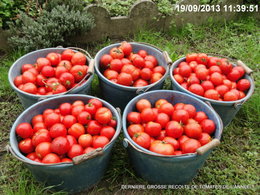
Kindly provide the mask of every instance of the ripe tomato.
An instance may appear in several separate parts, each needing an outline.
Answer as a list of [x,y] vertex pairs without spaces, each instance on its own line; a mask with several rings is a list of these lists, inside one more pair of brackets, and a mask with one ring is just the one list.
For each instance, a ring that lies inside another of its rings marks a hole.
[[47,126],[45,127],[50,127],[57,123],[60,123],[61,121],[60,115],[59,115],[55,113],[51,113],[45,116],[44,117],[44,124]]
[[95,150],[96,149],[92,147],[88,147],[84,149],[83,152],[84,154],[89,153]]
[[109,140],[112,139],[113,135],[114,137],[115,132],[116,132],[114,128],[110,126],[106,126],[102,128],[100,134],[101,135],[107,137]]
[[174,151],[175,150],[179,149],[179,142],[175,139],[171,137],[166,137],[162,140],[165,142],[170,144],[174,147]]
[[40,72],[44,66],[51,66],[51,62],[46,58],[38,58],[36,61],[36,66],[38,71]]
[[187,80],[188,85],[196,84],[200,84],[200,80],[198,79],[196,75],[190,75]]
[[221,97],[223,97],[225,93],[229,91],[229,88],[227,86],[223,84],[224,85],[220,85],[215,88],[215,89]]
[[110,64],[113,59],[112,56],[108,55],[110,54],[106,54],[102,56],[100,60],[101,67],[104,68],[108,68]]
[[47,164],[60,163],[60,159],[59,156],[53,153],[51,153],[47,154],[42,160],[42,164],[43,163]]
[[168,115],[164,113],[159,113],[157,116],[156,120],[155,121],[160,124],[162,128],[165,128],[167,124],[170,120],[170,119],[169,115]]
[[68,130],[68,134],[69,134],[75,137],[75,138],[79,138],[79,136],[84,134],[85,133],[85,129],[83,125],[79,123],[76,123],[72,125]]
[[105,136],[101,136],[103,135],[99,136],[98,136],[94,139],[93,140],[93,148],[95,148],[96,149],[97,148],[101,148],[99,147],[103,148],[109,143],[109,139]]
[[244,76],[245,72],[245,70],[240,66],[236,66],[232,69],[237,70],[238,70],[240,74],[240,77]]
[[210,89],[214,89],[214,86],[212,82],[207,80],[208,81],[203,81],[201,84],[202,88],[203,86],[204,91],[206,91]]
[[207,133],[202,133],[202,135],[200,139],[198,141],[200,142],[201,146],[202,146],[210,142],[211,140],[211,136]]
[[33,127],[34,132],[36,132],[42,129],[46,129],[46,127],[44,123],[40,122],[36,123]]
[[183,129],[182,125],[179,123],[175,121],[171,121],[169,122],[168,122],[165,128],[166,130],[166,135],[174,138],[178,138],[182,136],[184,130]]
[[188,119],[189,119],[189,114],[186,110],[182,109],[178,110],[175,110],[172,115],[172,120],[183,123],[184,124],[186,124]]
[[245,79],[242,79],[238,81],[237,84],[237,89],[241,91],[245,91],[250,88],[250,84],[251,85],[249,80]]
[[66,137],[69,143],[70,147],[71,148],[73,144],[77,144],[77,141],[75,137],[71,135],[67,135]]
[[66,136],[67,134],[67,130],[64,124],[60,123],[56,123],[52,126],[51,126],[50,130],[49,133],[50,131],[50,135],[53,139],[54,138],[61,136]]
[[202,146],[201,145],[199,141],[195,139],[189,139],[185,141],[182,145],[182,151],[184,154],[187,153],[195,153],[198,148]]
[[179,68],[179,74],[184,77],[189,77],[192,71],[190,66],[188,65],[184,65],[180,67]]
[[71,114],[76,117],[78,117],[79,114],[84,111],[85,107],[83,105],[80,105],[76,106],[72,106],[72,109]]
[[219,58],[215,57],[208,57],[208,65],[209,67],[216,66],[217,66],[217,60],[219,60]]
[[50,53],[45,57],[51,62],[51,65],[56,66],[59,64],[60,60],[59,55],[58,57],[57,53],[52,53],[54,52]]
[[77,117],[78,122],[83,125],[87,125],[90,120],[91,120],[91,114],[86,111],[84,111],[80,113]]
[[212,75],[211,73],[210,80],[215,86],[221,85],[223,82],[223,78],[221,74],[217,72],[214,72]]
[[35,149],[36,155],[41,159],[43,159],[47,154],[51,153],[51,143],[49,142],[43,142],[39,144],[38,144]]
[[155,67],[156,65],[157,67],[158,63],[157,60],[154,56],[150,55],[148,55],[145,57],[145,61],[151,61]]
[[156,101],[155,106],[156,108],[160,108],[164,103],[168,103],[168,101],[164,99],[160,99]]
[[153,62],[149,61],[145,61],[145,65],[144,68],[148,68],[152,70],[154,67],[154,66]]
[[117,124],[117,121],[113,119],[109,122],[109,124],[108,125],[114,128],[116,128]]
[[202,80],[206,80],[209,74],[209,70],[205,68],[197,68],[195,71],[195,73],[198,79]]
[[21,71],[22,69],[22,73],[23,73],[28,70],[32,68],[33,68],[35,67],[31,64],[25,64],[23,65]]
[[181,75],[177,74],[173,76],[176,81],[180,84],[182,84],[184,81],[184,79]]
[[144,50],[139,50],[138,52],[138,56],[139,55],[143,58],[144,58],[149,54]]
[[89,112],[92,116],[94,116],[96,112],[97,108],[96,109],[95,105],[89,103],[85,105],[85,111]]
[[34,132],[34,130],[33,130],[31,125],[28,123],[23,123],[19,124],[16,128],[16,132],[20,137],[26,139],[24,138],[29,138],[33,136]]
[[204,97],[215,100],[218,100],[219,99],[219,95],[218,91],[217,91],[214,89],[210,89],[208,90],[204,93]]
[[87,129],[87,133],[91,134],[92,135],[96,135],[100,134],[101,128],[102,130],[102,125],[96,121],[95,120],[91,120],[88,124]]
[[197,59],[198,54],[194,53],[189,53],[191,54],[187,54],[186,57],[186,62],[188,62],[188,63],[192,61],[196,61]]
[[128,86],[132,85],[133,81],[132,75],[131,75],[123,72],[119,74],[118,77],[118,81],[117,79],[118,84],[119,84],[123,85]]
[[160,113],[164,113],[170,116],[171,116],[174,110],[174,108],[172,104],[167,102],[167,103],[162,104],[158,109],[159,114]]
[[128,128],[128,133],[130,136],[131,137],[135,136],[133,135],[140,132],[144,132],[144,127],[142,125],[138,124],[131,124]]
[[204,119],[200,124],[202,128],[202,131],[205,133],[212,134],[215,130],[216,129],[215,124],[212,120],[208,119]]
[[196,58],[196,61],[200,64],[207,65],[208,61],[208,56],[204,53],[199,53]]
[[161,73],[156,73],[158,72],[154,73],[153,73],[151,78],[150,83],[154,83],[160,80],[163,76]]
[[78,143],[84,148],[92,146],[93,139],[91,135],[89,134],[85,134],[81,135],[78,139]]
[[189,139],[190,139],[188,136],[184,135],[182,135],[178,140],[180,148],[182,149],[182,144]]
[[27,71],[23,73],[22,76],[22,80],[23,84],[30,83],[35,84],[36,82],[36,75],[29,71]]
[[174,109],[177,110],[183,109],[185,104],[183,103],[178,103],[174,105]]
[[161,129],[161,125],[159,123],[153,122],[148,122],[145,127],[145,132],[151,136],[154,136],[155,137],[160,135]]
[[118,48],[113,48],[110,50],[110,54],[113,59],[122,59],[124,57],[124,53],[123,53],[122,49]]
[[108,69],[104,71],[104,75],[107,79],[111,80],[119,78],[118,77],[118,72],[110,69]]
[[202,135],[202,129],[200,125],[196,123],[190,123],[186,125],[185,124],[184,130],[186,135],[191,138],[200,139]]
[[229,74],[228,73],[227,78],[231,81],[237,81],[241,76],[241,72],[240,74],[239,70],[233,68]]
[[29,153],[26,157],[30,159],[31,160],[35,161],[40,162],[40,160],[36,154],[35,152],[31,152],[33,153]]
[[72,65],[85,65],[87,60],[86,56],[82,53],[80,52],[75,53],[72,57],[71,60]]
[[65,158],[61,159],[61,162],[65,163],[69,163],[73,161],[72,160],[68,158]]
[[74,51],[70,49],[66,49],[66,50],[62,52],[61,57],[62,60],[66,60],[71,61],[72,57],[75,53]]
[[144,110],[146,108],[151,108],[152,107],[150,102],[146,99],[140,99],[142,100],[138,100],[137,104],[136,102],[136,107],[139,112],[143,112],[141,111]]
[[71,126],[77,122],[77,120],[75,116],[71,115],[68,115],[64,116],[64,117],[62,121],[63,125],[64,124],[66,128],[70,128]]
[[182,155],[183,154],[182,151],[177,151],[179,150],[173,152],[175,153],[172,155]]
[[93,104],[96,108],[97,109],[101,108],[103,105],[101,101],[97,99],[93,99],[95,98],[91,99],[87,102],[90,104]]
[[66,60],[62,60],[58,65],[55,71],[55,75],[58,79],[59,77],[62,73],[67,72],[71,69],[72,65],[70,61]]
[[59,155],[61,155],[65,154],[69,151],[70,147],[69,141],[68,141],[66,137],[59,136],[61,137],[56,137],[51,143],[51,151]]
[[115,71],[120,72],[123,66],[123,65],[120,59],[113,59],[110,64],[110,69]]
[[143,87],[148,85],[149,83],[146,81],[142,79],[139,79],[135,81],[133,85],[135,87]]
[[59,78],[61,84],[65,86],[67,88],[65,89],[69,89],[72,88],[75,82],[74,76],[70,73],[66,72],[64,73],[62,73]]
[[78,82],[82,80],[86,74],[86,71],[83,66],[79,65],[75,65],[70,69],[70,73],[74,76],[76,82]]
[[203,87],[199,84],[193,84],[187,89],[193,93],[197,94],[198,95],[203,96],[204,95],[204,91]]
[[225,93],[224,96],[224,101],[233,101],[238,100],[238,97],[236,93],[229,91]]
[[203,120],[208,118],[206,114],[204,113],[206,112],[200,111],[198,113],[197,111],[195,118],[194,119],[199,123],[203,121]]
[[154,112],[151,108],[146,108],[142,110],[141,114],[141,118],[142,122],[147,122],[154,121],[156,118],[156,116]]
[[149,150],[153,152],[165,155],[173,155],[174,153],[174,147],[170,144],[166,142],[157,140],[153,142],[150,147]]
[[73,144],[67,154],[69,158],[70,157],[72,159],[75,157],[80,155],[83,154],[83,149],[81,145],[77,144]]
[[35,145],[35,147],[39,144],[43,142],[51,142],[52,139],[51,138],[49,131],[45,129],[41,129],[39,130],[34,134],[32,138],[32,143],[34,147]]
[[219,66],[223,74],[224,73],[226,75],[227,75],[231,72],[232,68],[232,64],[231,64],[225,59],[220,59],[218,60],[217,60],[216,64]]
[[31,138],[27,138],[19,142],[18,146],[21,152],[26,154],[30,153],[34,151],[34,146],[33,146]]
[[209,69],[209,74],[213,74],[213,73],[217,72],[221,74],[222,74],[222,72],[219,66],[211,66]]
[[147,133],[143,132],[137,132],[139,133],[135,133],[133,137],[132,136],[133,141],[142,147],[147,149],[149,148],[151,143],[151,139],[149,135]]
[[32,118],[31,122],[33,126],[34,125],[39,122],[43,122],[43,115],[41,114],[37,115],[36,115]]
[[194,118],[196,114],[196,109],[193,105],[189,104],[185,104],[183,107],[183,109],[187,111],[189,115],[190,118]]
[[152,75],[152,73],[151,69],[147,68],[143,68],[140,73],[141,78],[145,80],[150,80]]
[[17,87],[22,84],[23,84],[23,82],[22,75],[18,75],[20,76],[15,77],[14,82],[15,86]]
[[139,112],[130,112],[127,117],[127,119],[130,124],[135,123],[136,124],[141,123],[141,116]]
[[132,52],[132,48],[131,44],[125,41],[123,41],[120,46],[119,48],[122,50],[125,56],[129,56]]
[[164,75],[166,71],[164,67],[162,66],[157,66],[153,68],[153,72],[155,73],[159,73],[163,75]]
[[112,117],[112,113],[109,109],[105,107],[100,107],[102,108],[98,108],[95,114],[95,118],[99,123],[103,124],[107,124],[111,121]]
[[155,137],[157,141],[158,140],[163,140],[166,136],[166,132],[167,131],[164,130],[160,131],[160,132],[159,136],[157,136]]
[[60,114],[64,116],[71,114],[72,106],[70,103],[63,103],[59,106]]

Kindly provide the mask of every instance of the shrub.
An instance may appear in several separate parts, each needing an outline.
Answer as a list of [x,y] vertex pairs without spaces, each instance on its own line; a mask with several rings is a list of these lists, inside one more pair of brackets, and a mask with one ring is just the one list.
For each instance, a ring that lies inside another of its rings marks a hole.
[[76,35],[81,32],[90,30],[94,26],[94,21],[92,16],[82,9],[83,10],[77,10],[72,7],[68,5],[57,5],[51,9],[49,7],[42,11],[41,15],[35,19],[30,17],[24,13],[21,13],[19,19],[16,20],[14,24],[10,24],[10,31],[12,35],[9,39],[10,45],[15,48],[22,49],[26,51],[29,51],[41,48],[51,47],[68,43],[71,36]]

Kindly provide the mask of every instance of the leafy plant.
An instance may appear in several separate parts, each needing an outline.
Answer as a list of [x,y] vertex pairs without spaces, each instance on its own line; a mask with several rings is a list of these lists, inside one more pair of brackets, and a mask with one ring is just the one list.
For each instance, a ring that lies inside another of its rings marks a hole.
[[23,13],[20,14],[20,18],[15,21],[15,23],[10,25],[10,31],[13,36],[9,38],[10,45],[17,49],[21,49],[27,51],[59,45],[64,45],[65,43],[69,43],[69,38],[73,35],[75,35],[83,31],[87,31],[91,29],[94,25],[93,18],[90,14],[85,11],[81,10],[77,10],[73,8],[68,5],[58,5],[49,11],[47,9],[42,11],[41,15],[35,19],[34,19]]

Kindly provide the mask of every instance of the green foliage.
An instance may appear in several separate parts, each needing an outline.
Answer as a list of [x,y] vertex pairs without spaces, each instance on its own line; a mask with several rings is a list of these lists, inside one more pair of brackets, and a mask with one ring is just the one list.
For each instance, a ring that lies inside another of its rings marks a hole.
[[69,43],[69,38],[73,35],[90,30],[93,26],[93,20],[92,16],[85,11],[81,11],[74,9],[67,5],[58,5],[51,10],[52,11],[43,10],[41,15],[34,20],[30,17],[24,13],[20,13],[20,18],[15,21],[15,24],[11,24],[10,29],[13,36],[9,38],[10,45],[15,48],[22,49],[26,51],[55,46],[60,45],[64,45],[65,43]]

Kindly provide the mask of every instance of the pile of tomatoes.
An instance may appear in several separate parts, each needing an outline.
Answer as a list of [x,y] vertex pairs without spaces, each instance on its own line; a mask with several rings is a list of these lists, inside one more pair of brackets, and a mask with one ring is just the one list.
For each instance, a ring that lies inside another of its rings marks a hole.
[[211,140],[211,136],[215,131],[216,127],[214,122],[208,118],[206,114],[202,111],[197,112],[195,107],[190,104],[178,103],[174,105],[166,100],[162,99],[157,100],[154,106],[146,99],[141,99],[136,104],[137,111],[129,113],[127,117],[128,123],[128,133],[135,143],[153,152],[165,155],[179,155],[189,153],[195,153],[196,149],[210,142]]
[[16,134],[22,139],[19,143],[18,146],[21,152],[26,155],[26,157],[34,161],[45,163],[50,163],[71,162],[71,159],[82,154],[90,152],[100,147],[102,148],[107,145],[115,134],[117,123],[113,118],[112,112],[107,108],[103,106],[102,102],[97,99],[90,99],[87,104],[85,104],[79,100],[72,103],[63,103],[56,109],[46,109],[43,113],[33,117],[31,123],[21,123],[16,128]]
[[244,76],[245,72],[243,68],[239,66],[233,67],[231,63],[225,58],[211,57],[203,53],[193,53],[186,55],[186,61],[180,63],[177,68],[174,69],[173,74],[174,79],[183,87],[191,92],[200,96],[211,99],[221,101],[233,101],[241,99],[246,96],[246,92],[250,87],[250,81],[246,79],[240,79]]
[[62,52],[62,54],[53,52],[48,54],[46,57],[41,57],[36,60],[35,64],[23,64],[21,71],[22,74],[18,76],[14,79],[14,83],[16,87],[23,91],[31,94],[40,95],[51,95],[65,92],[72,88],[84,78],[87,73],[88,67],[86,64],[87,60],[86,56],[80,52],[75,52],[71,49],[67,49]]
[[136,53],[133,53],[131,44],[127,42],[122,42],[120,46],[111,49],[109,53],[102,56],[100,60],[100,66],[102,70],[104,76],[111,81],[118,84],[127,86],[140,87],[146,86],[152,83],[156,82],[162,78],[166,71],[164,67],[158,65],[158,61],[154,56],[150,55],[144,50],[140,50]]

